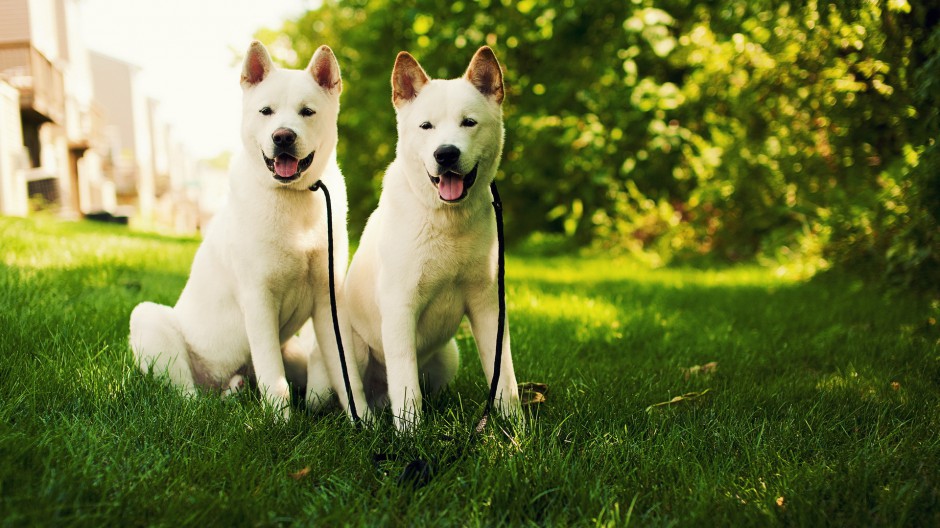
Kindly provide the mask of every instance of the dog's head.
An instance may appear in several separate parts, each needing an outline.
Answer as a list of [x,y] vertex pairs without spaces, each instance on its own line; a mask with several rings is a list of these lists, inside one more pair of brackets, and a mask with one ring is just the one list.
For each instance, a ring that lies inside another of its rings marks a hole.
[[317,50],[305,70],[288,70],[275,67],[265,47],[259,42],[253,41],[245,58],[241,78],[243,97],[242,139],[248,157],[258,164],[258,173],[278,187],[293,184],[308,186],[316,182],[330,158],[337,142],[337,121],[342,84],[339,66],[331,49],[324,45]]
[[484,46],[477,51],[463,77],[450,80],[431,80],[413,56],[404,51],[398,54],[392,75],[392,99],[398,117],[398,135],[397,158],[405,162],[411,187],[431,203],[448,205],[459,204],[469,196],[481,195],[495,176],[503,146],[502,103],[504,94],[502,73],[498,62],[491,48]]

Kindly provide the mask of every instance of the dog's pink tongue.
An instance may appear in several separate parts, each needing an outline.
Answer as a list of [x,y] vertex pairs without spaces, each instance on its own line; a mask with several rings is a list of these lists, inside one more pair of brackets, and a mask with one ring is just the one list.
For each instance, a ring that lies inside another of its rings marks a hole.
[[297,171],[299,161],[295,158],[291,156],[282,154],[275,159],[275,171],[278,176],[283,177],[289,177],[294,175]]
[[439,187],[439,194],[442,199],[449,201],[453,201],[458,199],[462,196],[464,188],[463,178],[453,173],[448,172],[440,176]]

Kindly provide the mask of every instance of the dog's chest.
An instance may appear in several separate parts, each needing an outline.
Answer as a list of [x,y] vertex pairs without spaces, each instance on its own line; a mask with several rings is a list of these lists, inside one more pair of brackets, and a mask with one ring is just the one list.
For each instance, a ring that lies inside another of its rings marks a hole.
[[284,239],[279,241],[279,250],[271,253],[274,258],[268,258],[265,266],[268,271],[266,283],[279,302],[279,317],[280,327],[290,333],[294,331],[311,315],[317,291],[328,284],[327,260],[323,249],[311,236],[299,236],[292,240]]
[[454,335],[466,311],[466,302],[471,289],[488,288],[490,284],[488,258],[488,248],[472,239],[453,239],[441,241],[429,241],[425,251],[421,252],[423,258],[414,263],[420,271],[416,294],[419,311],[418,318],[418,349],[426,349],[440,347]]
[[426,298],[417,320],[417,347],[419,352],[440,347],[454,335],[464,315],[466,297],[463,289],[454,284],[450,286],[439,287]]

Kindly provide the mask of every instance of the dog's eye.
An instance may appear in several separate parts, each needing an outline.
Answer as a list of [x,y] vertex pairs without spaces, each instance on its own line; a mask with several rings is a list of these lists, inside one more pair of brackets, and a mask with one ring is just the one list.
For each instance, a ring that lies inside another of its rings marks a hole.
[[263,107],[260,111],[261,114],[266,116],[271,115],[274,113],[272,109],[271,108],[266,106],[267,107]]
[[428,130],[432,129],[434,127],[433,126],[430,122],[426,121],[419,125],[421,129]]
[[474,119],[470,118],[464,118],[461,123],[462,128],[463,127],[473,127],[477,125],[477,123]]
[[304,117],[308,117],[313,116],[316,112],[312,109],[308,107],[305,107],[300,110],[300,115]]

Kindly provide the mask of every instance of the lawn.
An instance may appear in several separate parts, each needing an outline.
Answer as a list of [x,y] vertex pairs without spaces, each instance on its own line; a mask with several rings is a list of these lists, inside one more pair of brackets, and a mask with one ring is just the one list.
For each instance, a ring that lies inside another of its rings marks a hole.
[[[514,360],[519,380],[547,383],[546,402],[528,407],[525,427],[494,420],[481,438],[467,440],[488,392],[469,332],[459,334],[464,360],[453,388],[425,401],[426,420],[414,437],[396,437],[388,416],[373,430],[355,430],[337,410],[295,413],[287,424],[277,424],[251,392],[226,400],[212,394],[189,400],[135,370],[126,342],[128,313],[142,299],[173,304],[185,282],[197,241],[132,233],[118,226],[0,218],[0,517],[5,525],[419,525],[837,525],[940,526],[940,305],[914,294],[889,292],[855,278],[832,273],[807,281],[790,280],[758,267],[652,270],[630,262],[602,258],[508,257],[507,285]],[[415,456],[431,461],[436,473],[424,487],[398,484],[397,476]],[[375,465],[373,453],[398,454],[398,459]]]

